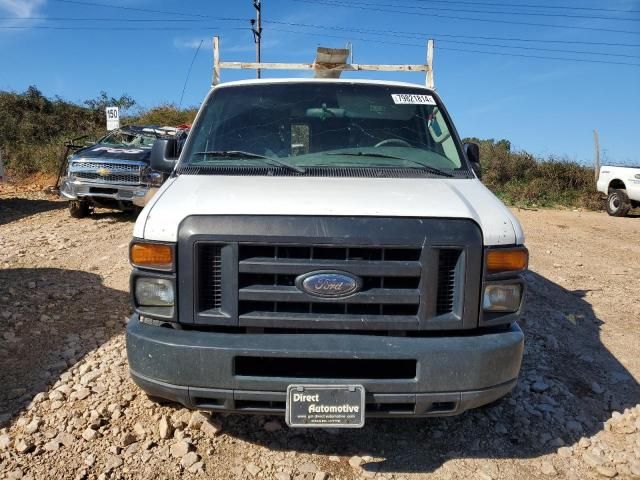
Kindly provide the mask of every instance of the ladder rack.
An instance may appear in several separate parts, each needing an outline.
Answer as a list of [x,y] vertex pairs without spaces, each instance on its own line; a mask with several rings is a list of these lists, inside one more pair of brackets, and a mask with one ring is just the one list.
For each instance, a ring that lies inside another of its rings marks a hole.
[[426,87],[435,89],[433,68],[434,40],[429,39],[427,43],[426,64],[352,64],[346,63],[349,53],[348,49],[334,49],[318,47],[316,59],[313,63],[277,63],[255,62],[228,62],[220,61],[220,39],[216,35],[213,39],[213,52],[214,60],[212,86],[216,86],[221,82],[220,75],[222,69],[282,70],[311,70],[315,72],[316,78],[339,78],[342,71],[371,71],[426,72]]

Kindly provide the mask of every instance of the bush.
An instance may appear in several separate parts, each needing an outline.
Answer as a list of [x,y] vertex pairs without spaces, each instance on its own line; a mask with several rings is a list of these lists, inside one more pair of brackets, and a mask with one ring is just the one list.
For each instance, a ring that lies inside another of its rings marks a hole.
[[483,183],[508,204],[515,205],[548,207],[553,206],[580,207],[597,210],[603,209],[604,203],[596,189],[593,169],[563,158],[550,157],[546,159],[539,159],[526,152],[512,152],[510,142],[503,140],[499,141],[489,140],[466,139],[480,144],[481,160],[483,171]]
[[96,115],[89,109],[64,101],[60,98],[48,99],[35,87],[31,86],[23,93],[0,92],[0,147],[7,170],[13,175],[21,176],[38,172],[52,173],[56,171],[61,156],[64,150],[62,145],[65,138],[76,137],[82,135],[93,135],[100,130],[101,125],[97,121]]
[[162,105],[148,110],[139,110],[133,115],[128,115],[128,111],[137,103],[126,94],[117,98],[111,97],[105,92],[101,92],[96,98],[84,101],[83,106],[65,101],[57,97],[53,99],[46,98],[35,86],[31,86],[23,93],[0,92],[0,148],[5,166],[10,175],[20,178],[37,173],[56,174],[65,151],[64,143],[70,139],[86,135],[88,141],[95,141],[106,133],[105,106],[111,105],[121,107],[121,125],[132,124],[174,125],[192,122],[197,112],[195,108],[179,109],[171,104]]
[[197,108],[180,109],[173,104],[164,104],[142,112],[135,116],[129,117],[125,120],[130,124],[168,126],[176,126],[182,124],[191,124],[194,120],[197,113]]

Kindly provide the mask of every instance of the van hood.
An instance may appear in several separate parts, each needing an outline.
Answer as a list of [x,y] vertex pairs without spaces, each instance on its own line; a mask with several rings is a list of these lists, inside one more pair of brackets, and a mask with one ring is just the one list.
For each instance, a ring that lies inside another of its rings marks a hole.
[[524,244],[523,232],[517,220],[505,206],[478,179],[440,179],[341,178],[238,176],[213,176],[181,175],[167,181],[140,214],[134,228],[134,237],[160,241],[177,242],[179,225],[189,215],[280,215],[303,216],[347,216],[461,218],[472,219],[481,227],[485,246]]

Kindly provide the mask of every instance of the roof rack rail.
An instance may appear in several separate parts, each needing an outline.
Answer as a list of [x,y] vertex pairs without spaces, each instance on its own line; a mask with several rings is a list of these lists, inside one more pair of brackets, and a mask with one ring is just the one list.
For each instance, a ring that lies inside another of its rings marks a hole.
[[426,64],[351,64],[346,62],[350,53],[348,49],[332,49],[318,46],[315,62],[311,63],[276,63],[254,62],[226,62],[220,61],[220,41],[218,36],[213,37],[213,50],[214,60],[212,86],[216,86],[221,82],[220,75],[222,69],[282,70],[314,70],[316,78],[339,78],[342,71],[389,71],[412,72],[426,72],[426,87],[435,89],[433,68],[434,40],[429,39],[427,43]]

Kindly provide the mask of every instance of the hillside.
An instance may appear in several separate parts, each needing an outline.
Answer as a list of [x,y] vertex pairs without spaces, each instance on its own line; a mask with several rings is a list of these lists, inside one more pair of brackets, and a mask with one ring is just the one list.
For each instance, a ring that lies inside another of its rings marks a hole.
[[104,91],[95,98],[86,100],[80,105],[66,101],[58,97],[48,99],[35,86],[31,86],[23,93],[7,92],[0,92],[0,145],[5,165],[10,174],[18,178],[37,173],[53,173],[57,171],[61,157],[64,152],[64,143],[69,139],[87,135],[87,140],[94,140],[104,135],[105,131],[104,107],[109,106],[119,106],[124,114],[121,120],[121,124],[149,124],[172,125],[191,122],[196,114],[196,108],[180,109],[170,104],[161,105],[148,110],[136,108],[136,101],[124,94],[118,98],[108,96]]
[[469,138],[464,141],[472,141],[480,144],[480,155],[483,173],[483,183],[506,203],[511,205],[548,207],[553,206],[581,207],[599,211],[604,208],[604,203],[596,188],[593,168],[567,159],[553,157],[539,158],[525,151],[512,151],[510,142],[506,140],[483,140],[475,138]]

